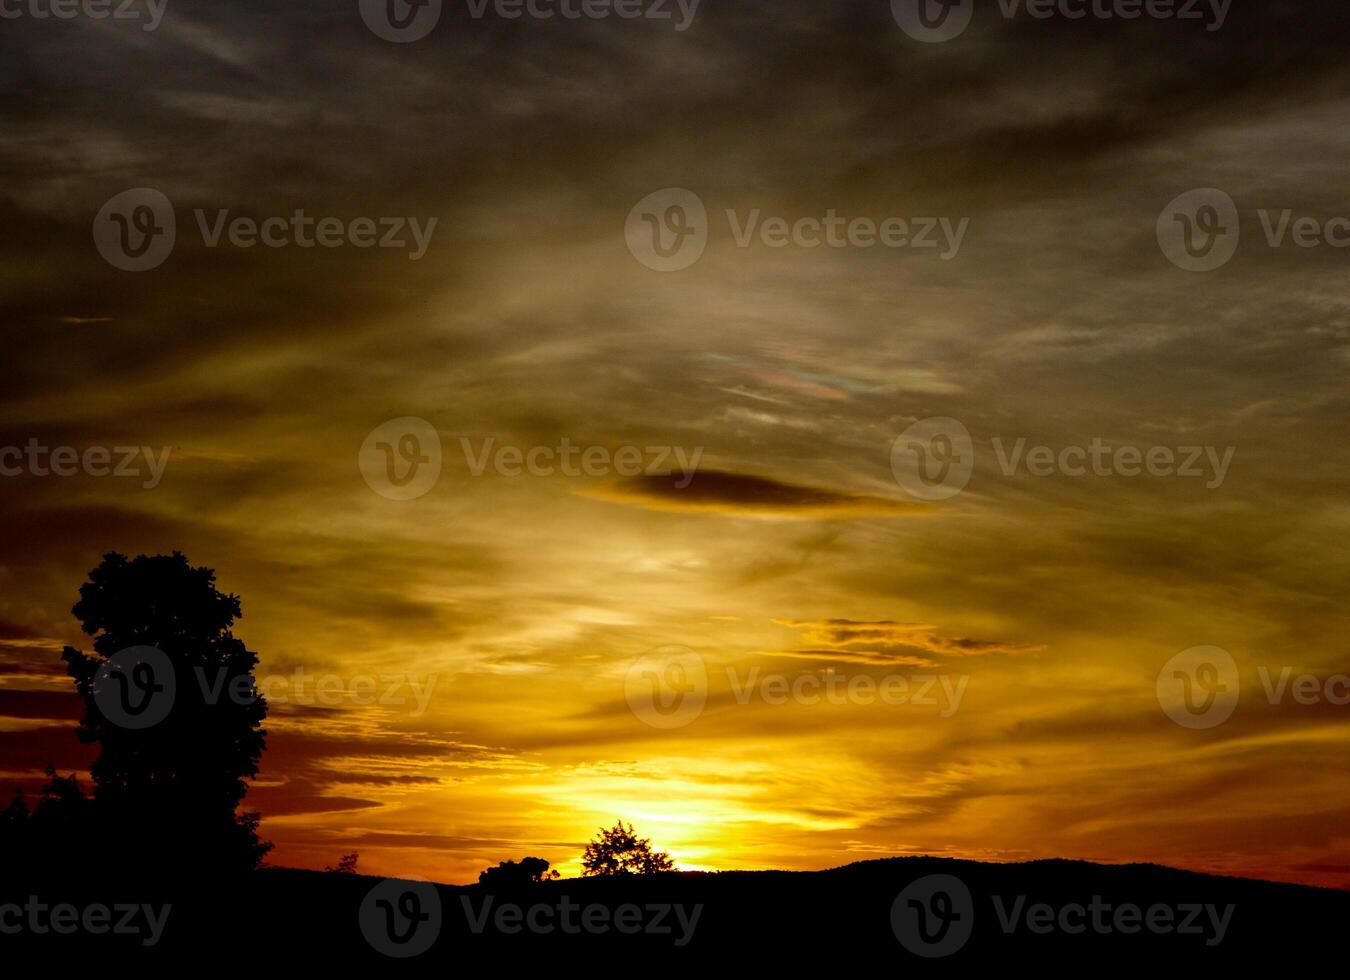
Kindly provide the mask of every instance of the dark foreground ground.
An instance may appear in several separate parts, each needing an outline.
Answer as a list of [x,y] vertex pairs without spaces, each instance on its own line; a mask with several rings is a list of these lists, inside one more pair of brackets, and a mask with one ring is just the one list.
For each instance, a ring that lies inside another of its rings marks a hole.
[[50,966],[93,958],[117,969],[225,971],[268,976],[286,965],[354,970],[534,973],[569,967],[609,973],[697,974],[706,969],[936,972],[954,966],[1146,966],[1169,974],[1178,966],[1271,966],[1311,974],[1342,944],[1350,916],[1350,892],[1206,876],[1151,866],[1112,867],[1060,861],[1000,865],[926,858],[871,861],[825,872],[685,873],[626,880],[563,880],[508,893],[404,881],[280,869],[263,871],[244,881],[189,890],[120,885],[95,888],[0,882],[0,963],[31,953]]

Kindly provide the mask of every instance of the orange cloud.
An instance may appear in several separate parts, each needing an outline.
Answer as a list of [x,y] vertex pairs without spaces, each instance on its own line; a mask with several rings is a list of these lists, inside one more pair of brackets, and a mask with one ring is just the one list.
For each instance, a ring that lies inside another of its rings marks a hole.
[[[918,649],[945,657],[963,657],[1000,653],[1015,654],[1042,650],[1044,646],[938,635],[936,625],[890,621],[865,622],[842,619],[816,620],[776,619],[776,623],[801,631],[804,639],[836,653],[844,652],[851,655],[850,659],[870,658],[862,662],[881,663],[906,662],[904,657],[884,652],[896,647]],[[860,645],[880,648],[878,650],[857,650]]]

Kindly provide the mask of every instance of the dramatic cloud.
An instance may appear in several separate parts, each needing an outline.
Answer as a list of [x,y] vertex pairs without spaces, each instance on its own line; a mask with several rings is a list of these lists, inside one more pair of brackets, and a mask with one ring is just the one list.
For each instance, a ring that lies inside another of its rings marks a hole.
[[592,491],[590,495],[600,499],[637,504],[659,510],[707,512],[738,516],[815,519],[879,516],[907,516],[931,511],[920,504],[861,494],[851,494],[788,483],[761,477],[707,470],[701,470],[688,474],[678,473],[632,477]]
[[[436,32],[415,44],[389,44],[366,28],[356,2],[183,1],[152,32],[120,19],[11,19],[0,32],[0,115],[3,407],[0,454],[0,794],[85,765],[59,648],[89,645],[69,611],[101,554],[184,551],[244,602],[239,630],[270,678],[330,678],[333,703],[275,698],[261,777],[250,796],[279,862],[321,867],[358,848],[364,870],[471,882],[486,865],[531,852],[574,873],[580,842],[621,816],[690,868],[822,867],[887,853],[1142,860],[1343,885],[1350,793],[1345,731],[1327,705],[1267,704],[1258,668],[1344,674],[1344,584],[1350,576],[1350,464],[1344,446],[1350,340],[1344,249],[1268,245],[1258,210],[1332,221],[1350,202],[1350,5],[1329,0],[1234,3],[1221,30],[1182,20],[1013,17],[981,2],[965,36],[923,45],[899,30],[887,1],[729,0],[703,3],[687,31],[650,20],[505,19],[448,3]],[[920,705],[740,703],[725,673],[753,665],[787,676],[966,675],[970,685],[950,717]],[[1154,686],[1170,656],[1201,643],[1229,649],[1243,676],[1241,709],[1216,733],[1184,730],[1161,713]],[[218,218],[288,219],[437,221],[426,249],[241,245],[209,235]],[[1234,198],[1243,234],[1230,264],[1204,275],[1176,268],[1157,244],[1158,217],[1178,193],[1213,186]],[[173,205],[178,241],[160,268],[128,273],[103,261],[91,232],[103,204],[130,188],[157,188]],[[650,728],[624,697],[629,668],[646,652],[673,646],[697,651],[710,672],[707,710],[681,730]],[[624,222],[640,199],[672,186],[698,194],[708,213],[706,250],[688,269],[660,273],[634,259]],[[1225,479],[1029,472],[1025,460],[1093,444],[1235,450]],[[961,494],[920,501],[897,479],[896,438],[929,418],[955,418],[970,432],[975,459]],[[839,219],[965,228],[959,249],[777,245],[741,232],[754,215],[759,230]],[[623,447],[702,449],[692,477],[672,462],[647,472],[477,467],[484,440],[528,454],[566,444],[614,461]],[[438,477],[416,500],[368,483],[357,457],[372,431],[407,416],[425,420],[439,444],[377,440]],[[167,458],[163,473],[56,475],[29,446]]]

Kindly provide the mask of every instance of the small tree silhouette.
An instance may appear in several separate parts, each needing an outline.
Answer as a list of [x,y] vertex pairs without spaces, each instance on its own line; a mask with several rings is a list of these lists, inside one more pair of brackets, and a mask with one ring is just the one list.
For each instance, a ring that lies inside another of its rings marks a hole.
[[674,870],[674,862],[666,852],[652,850],[650,840],[636,837],[633,825],[626,826],[620,819],[612,829],[600,829],[599,836],[588,844],[582,858],[583,876],[605,876],[623,874],[649,875]]
[[[82,587],[73,612],[93,641],[93,656],[67,646],[62,655],[86,712],[77,732],[81,741],[98,743],[102,751],[91,767],[101,832],[133,853],[137,872],[153,873],[190,863],[196,873],[256,868],[270,847],[257,837],[258,814],[236,812],[248,789],[245,780],[256,776],[265,741],[266,700],[255,690],[253,673],[258,657],[230,632],[235,619],[242,615],[239,597],[218,592],[212,568],[190,566],[183,553],[131,559],[109,552]],[[154,691],[171,706],[163,718],[141,728],[109,715],[110,678],[119,682],[125,704],[132,682],[142,685],[136,695],[148,699]],[[142,663],[115,676],[109,659],[134,646],[158,649],[172,676],[147,678]]]
[[356,874],[359,860],[359,853],[353,852],[341,856],[336,866],[326,866],[324,870],[328,872],[342,874]]
[[497,866],[486,869],[479,874],[479,884],[508,889],[531,885],[559,878],[559,873],[555,870],[550,870],[550,864],[547,860],[536,857],[524,857],[520,862],[510,861],[501,862]]

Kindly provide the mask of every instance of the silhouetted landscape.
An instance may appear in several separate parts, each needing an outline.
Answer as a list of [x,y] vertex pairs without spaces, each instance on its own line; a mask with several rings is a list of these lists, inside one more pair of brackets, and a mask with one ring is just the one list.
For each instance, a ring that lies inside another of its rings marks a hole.
[[[347,964],[370,957],[489,964],[528,957],[580,966],[607,957],[659,957],[661,965],[725,962],[798,964],[848,955],[895,957],[897,942],[911,957],[999,963],[1005,955],[1102,956],[1236,964],[1271,953],[1271,935],[1301,935],[1345,920],[1350,893],[1203,875],[1144,865],[1117,867],[1067,861],[997,864],[919,857],[868,861],[821,872],[678,872],[672,859],[622,821],[601,830],[581,855],[582,878],[562,879],[546,859],[529,856],[485,868],[476,887],[360,875],[358,852],[348,853],[322,873],[260,866],[271,845],[258,836],[258,814],[237,812],[265,749],[266,702],[253,687],[256,658],[230,631],[242,608],[238,597],[217,591],[212,569],[191,566],[184,554],[127,557],[111,552],[90,575],[73,610],[93,642],[93,656],[68,646],[62,657],[86,708],[77,736],[99,747],[88,795],[77,778],[48,771],[49,781],[32,808],[18,795],[0,818],[0,921],[7,949],[57,944],[61,955],[141,955],[180,963],[223,939],[295,952],[297,962]],[[224,681],[192,688],[191,673]]]
[[[224,888],[178,892],[85,887],[57,894],[68,901],[172,902],[172,909],[157,945],[144,947],[142,936],[6,936],[3,948],[55,955],[115,955],[124,962],[195,962],[205,948],[266,950],[270,962],[419,970],[427,966],[495,968],[532,961],[576,968],[629,961],[644,972],[689,971],[721,966],[860,969],[886,963],[907,970],[1021,962],[1154,964],[1158,969],[1234,967],[1289,961],[1291,950],[1317,944],[1315,937],[1335,935],[1350,913],[1350,893],[1214,877],[1143,865],[1112,867],[1063,860],[1001,865],[933,858],[898,858],[864,862],[824,872],[669,873],[650,877],[568,879],[515,889],[398,883],[424,896],[432,890],[440,906],[433,922],[420,922],[408,940],[429,939],[429,947],[400,963],[400,946],[380,934],[381,919],[361,927],[371,893],[387,884],[366,876],[280,869],[264,870]],[[957,876],[970,890],[974,923],[969,939],[951,953],[928,961],[899,944],[891,919],[892,904],[908,885],[931,875]],[[1101,921],[1112,923],[1120,906],[1179,908],[1168,933],[1147,931],[1139,917],[1106,931],[1090,926],[1093,898],[1102,901]],[[1026,912],[1037,905],[1089,907],[1083,933],[1037,932],[1027,925]],[[619,933],[613,916],[624,906],[633,906],[632,934]],[[534,919],[549,932],[529,928],[525,919],[535,905],[553,910]],[[11,880],[4,892],[18,900],[25,890]],[[1216,919],[1225,931],[1217,942]]]

